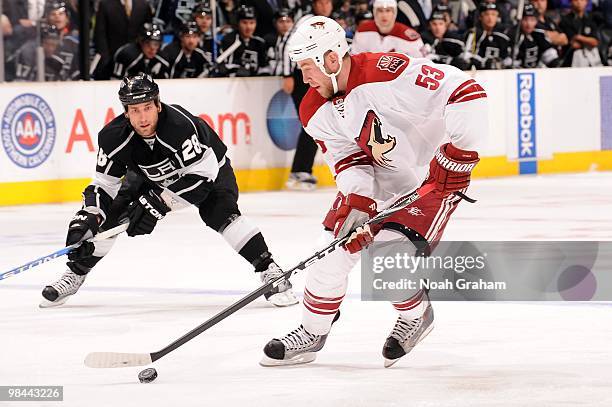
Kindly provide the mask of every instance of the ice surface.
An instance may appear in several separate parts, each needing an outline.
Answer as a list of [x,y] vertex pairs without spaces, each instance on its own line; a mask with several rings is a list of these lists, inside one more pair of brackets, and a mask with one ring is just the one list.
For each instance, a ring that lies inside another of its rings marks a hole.
[[[0,282],[0,385],[64,385],[64,403],[0,403],[0,405],[133,406],[612,406],[612,304],[595,303],[435,303],[436,329],[411,355],[385,370],[380,352],[397,314],[388,303],[360,303],[358,270],[354,271],[342,315],[315,363],[288,368],[263,368],[258,365],[264,344],[272,337],[281,335],[300,324],[300,307],[277,309],[260,299],[154,364],[160,376],[153,384],[139,384],[137,374],[143,368],[89,369],[82,364],[86,354],[93,351],[155,352],[259,285],[249,266],[227,246],[219,236],[204,227],[194,210],[169,215],[149,237],[121,237],[110,255],[94,270],[79,293],[60,309],[38,309],[41,288],[61,275],[65,268],[61,259]],[[501,240],[522,239],[609,240],[612,235],[612,173],[525,177],[474,181],[469,194],[480,201],[474,205],[462,203],[448,225],[445,239]],[[309,193],[279,192],[241,195],[240,208],[261,228],[280,265],[290,267],[309,254],[320,229],[320,222],[335,193],[331,189]],[[67,222],[79,204],[65,204],[0,208],[0,234],[1,272],[62,247]],[[304,277],[298,274],[292,281],[300,293]]]

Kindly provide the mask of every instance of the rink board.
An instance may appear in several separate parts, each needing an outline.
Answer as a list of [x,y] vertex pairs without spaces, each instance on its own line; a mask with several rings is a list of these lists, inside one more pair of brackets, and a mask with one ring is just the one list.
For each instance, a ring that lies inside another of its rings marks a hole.
[[[489,136],[480,149],[482,160],[475,172],[475,177],[493,177],[543,173],[598,171],[612,170],[612,77],[608,68],[476,72],[475,76],[487,91],[489,103]],[[118,81],[103,82],[89,82],[25,84],[4,84],[0,96],[0,113],[2,117],[0,164],[0,205],[61,202],[79,200],[83,188],[89,181],[94,169],[97,149],[97,131],[123,110],[116,96]],[[288,97],[282,95],[279,78],[234,78],[160,81],[162,102],[179,104],[203,118],[218,132],[228,146],[228,154],[235,169],[241,191],[257,191],[281,189],[288,174],[297,136],[295,111]],[[333,186],[333,178],[319,156],[315,172],[322,186]]]

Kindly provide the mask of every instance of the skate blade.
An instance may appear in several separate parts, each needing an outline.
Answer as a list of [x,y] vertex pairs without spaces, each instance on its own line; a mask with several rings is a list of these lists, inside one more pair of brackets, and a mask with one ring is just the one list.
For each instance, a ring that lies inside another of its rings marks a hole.
[[312,362],[316,359],[316,352],[310,352],[308,353],[300,354],[290,359],[282,360],[273,359],[264,354],[262,360],[260,361],[260,365],[266,367],[286,366],[304,364]]
[[272,305],[279,307],[285,307],[294,305],[299,303],[299,300],[296,298],[294,293],[290,289],[284,292],[278,293],[271,296],[267,299]]
[[415,345],[406,352],[402,357],[395,359],[384,359],[384,367],[387,368],[391,367],[393,365],[403,357],[405,356],[412,351],[412,349],[428,336],[429,333],[433,330],[434,326],[433,322],[420,336],[418,340]]
[[306,183],[297,182],[291,183],[288,182],[286,185],[286,189],[288,190],[295,191],[305,191],[307,192],[312,191],[316,189],[316,184]]
[[39,305],[39,308],[43,309],[48,308],[52,308],[60,306],[67,302],[70,296],[67,296],[59,300],[54,301],[50,301],[46,299],[43,297],[43,298]]

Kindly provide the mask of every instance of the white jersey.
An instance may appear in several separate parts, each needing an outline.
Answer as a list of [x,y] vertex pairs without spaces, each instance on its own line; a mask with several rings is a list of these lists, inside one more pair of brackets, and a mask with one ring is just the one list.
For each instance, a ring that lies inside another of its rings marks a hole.
[[334,173],[338,189],[344,194],[355,193],[376,199],[381,209],[392,203],[398,196],[406,194],[419,187],[426,177],[429,164],[439,146],[450,141],[459,149],[477,151],[479,142],[485,139],[488,123],[487,117],[486,94],[482,87],[465,73],[452,66],[436,64],[425,58],[411,58],[399,53],[366,53],[351,56],[351,69],[345,94],[327,101],[311,87],[300,105],[300,118],[306,131],[320,146],[326,161]]
[[373,19],[361,22],[354,36],[351,46],[351,53],[356,54],[366,52],[398,52],[407,54],[413,57],[422,57],[421,50],[424,44],[419,34],[411,28],[397,21],[389,34],[381,34]]

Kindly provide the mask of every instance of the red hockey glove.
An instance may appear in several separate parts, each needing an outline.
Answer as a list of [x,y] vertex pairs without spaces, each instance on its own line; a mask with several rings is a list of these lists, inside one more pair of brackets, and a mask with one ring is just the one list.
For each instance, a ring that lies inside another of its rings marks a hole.
[[376,215],[376,202],[370,198],[352,193],[347,196],[344,199],[337,210],[334,231],[334,237],[341,238],[346,236],[359,226],[363,225],[367,220]]
[[470,183],[471,172],[475,166],[479,161],[478,153],[474,151],[467,151],[459,149],[449,142],[440,147],[435,156],[430,163],[429,176],[425,184],[434,184],[436,191],[442,193],[445,197],[455,192],[460,191],[468,187]]
[[373,242],[375,233],[372,231],[369,225],[365,225],[359,227],[352,233],[350,237],[347,241],[344,246],[347,251],[352,254],[360,251],[365,248],[371,243]]

